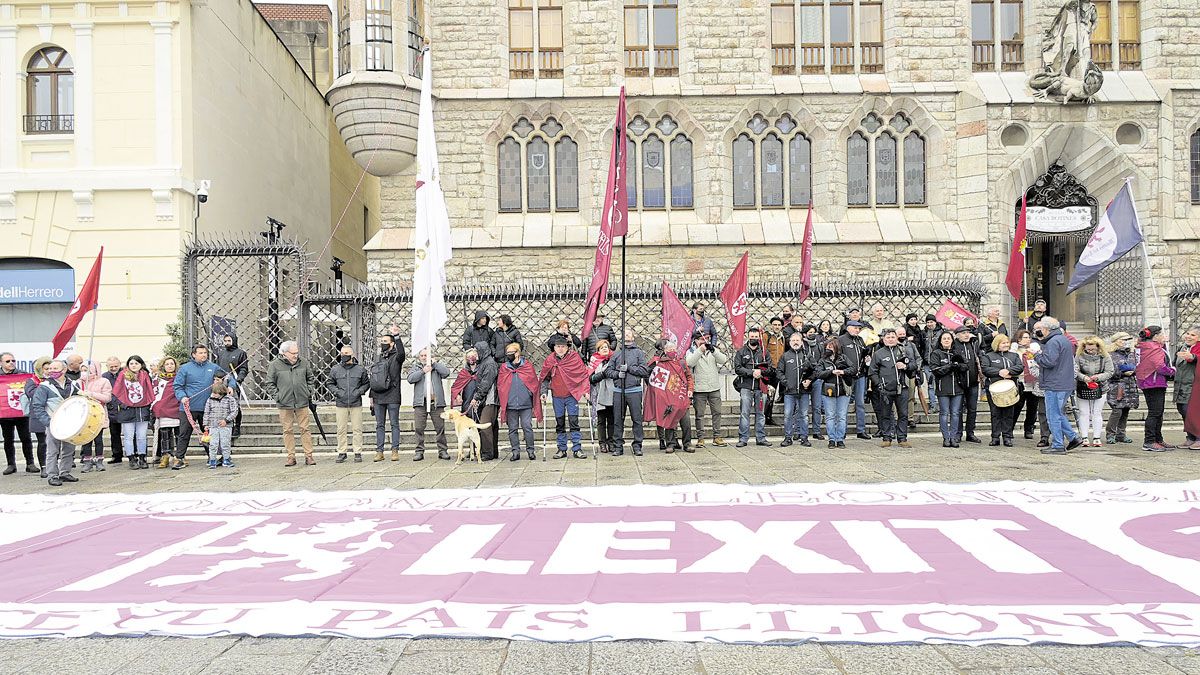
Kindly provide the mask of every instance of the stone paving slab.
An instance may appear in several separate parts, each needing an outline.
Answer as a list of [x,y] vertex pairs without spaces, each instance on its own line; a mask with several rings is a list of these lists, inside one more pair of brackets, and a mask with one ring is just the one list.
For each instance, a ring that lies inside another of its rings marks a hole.
[[[813,644],[791,646],[664,643],[637,640],[586,644],[557,644],[526,641],[446,639],[355,640],[322,638],[218,638],[194,639],[145,637],[0,641],[0,673],[116,675],[204,674],[275,675],[282,673],[444,675],[453,673],[557,675],[561,673],[747,674],[760,673],[984,673],[1025,674],[1160,673],[1200,675],[1200,650],[1175,648],[1033,646],[1011,647]],[[705,448],[695,453],[662,454],[652,442],[644,456],[579,460],[496,461],[455,466],[431,455],[417,464],[407,453],[398,461],[333,464],[330,454],[318,455],[318,466],[284,468],[278,458],[235,455],[236,468],[209,470],[197,456],[186,470],[129,471],[123,465],[86,475],[69,488],[50,489],[45,482],[23,472],[0,478],[0,494],[132,493],[218,491],[461,488],[548,485],[576,486],[703,482],[765,484],[836,481],[869,483],[924,480],[966,482],[1002,480],[1059,481],[1106,480],[1176,481],[1200,479],[1200,451],[1145,453],[1132,444],[1088,449],[1062,457],[1045,457],[1026,440],[1011,448],[970,445],[955,449],[942,448],[936,434],[915,433],[913,449],[881,448],[874,442],[849,439],[845,449],[789,447]],[[1178,428],[1167,428],[1168,439],[1181,435]]]

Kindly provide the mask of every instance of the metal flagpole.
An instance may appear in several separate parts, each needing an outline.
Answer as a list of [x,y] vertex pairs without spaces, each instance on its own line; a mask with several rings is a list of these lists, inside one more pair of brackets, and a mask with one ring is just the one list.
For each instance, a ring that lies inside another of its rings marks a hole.
[[98,310],[98,302],[97,305],[92,308],[92,313],[91,332],[89,344],[88,364],[91,365],[94,351],[94,346],[96,327],[96,321]]
[[1155,308],[1159,321],[1159,325],[1165,325],[1165,317],[1162,311],[1162,307],[1161,300],[1158,293],[1148,253],[1145,233],[1141,226],[1140,216],[1137,210],[1136,201],[1133,197],[1132,192],[1132,183],[1133,177],[1129,176],[1124,180],[1130,191],[1130,202],[1133,208],[1135,216],[1135,222],[1142,237],[1142,241],[1140,245],[1143,255],[1146,271],[1155,301]]

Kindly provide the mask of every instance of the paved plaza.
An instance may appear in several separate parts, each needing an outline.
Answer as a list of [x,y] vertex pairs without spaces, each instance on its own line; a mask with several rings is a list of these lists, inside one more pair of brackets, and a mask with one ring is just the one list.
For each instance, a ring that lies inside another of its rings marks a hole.
[[[1004,647],[821,644],[761,646],[630,641],[571,644],[538,643],[526,640],[266,638],[219,637],[196,639],[145,637],[54,640],[11,640],[0,643],[0,673],[236,673],[246,675],[260,673],[878,673],[1200,673],[1200,650],[1177,648],[1032,646]],[[1061,481],[1105,480],[1166,482],[1200,479],[1200,452],[1145,453],[1134,444],[1081,450],[1063,457],[1043,456],[1027,441],[1012,449],[967,444],[957,449],[940,448],[940,439],[925,425],[915,437],[914,449],[880,448],[876,442],[849,440],[845,449],[789,447],[705,448],[694,454],[662,454],[652,440],[644,457],[490,462],[458,466],[432,457],[416,464],[407,453],[398,461],[334,464],[330,453],[318,454],[318,466],[285,468],[279,455],[241,455],[233,470],[210,470],[197,460],[184,471],[131,471],[122,466],[85,476],[71,490],[78,493],[131,493],[449,488],[714,483],[778,484],[783,483],[930,481],[957,483],[1004,480]],[[20,473],[0,481],[5,494],[35,494],[47,491],[45,481]],[[1168,440],[1182,435],[1177,424],[1167,427]]]

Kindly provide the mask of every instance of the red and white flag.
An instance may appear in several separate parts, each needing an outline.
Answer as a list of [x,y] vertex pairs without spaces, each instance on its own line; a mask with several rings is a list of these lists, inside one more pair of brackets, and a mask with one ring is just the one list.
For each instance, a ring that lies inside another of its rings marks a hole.
[[446,276],[445,264],[452,258],[452,252],[449,217],[441,185],[432,111],[432,85],[430,52],[426,49],[423,59],[423,86],[419,105],[417,151],[417,163],[414,246],[415,260],[414,268],[411,345],[413,355],[436,343],[437,332],[448,320],[444,295]]
[[810,200],[802,244],[802,259],[800,281],[799,303],[804,303],[810,295],[813,283],[812,265],[813,261],[813,224],[812,203]]
[[58,356],[74,335],[82,319],[88,312],[98,308],[98,293],[104,248],[102,247],[71,309],[52,340],[54,358]]
[[1015,300],[1020,298],[1024,282],[1026,263],[1027,233],[1026,206],[1026,198],[1023,194],[1022,198],[1021,209],[1013,239],[1005,282],[1008,291]]
[[627,216],[628,210],[626,164],[626,118],[625,91],[622,86],[616,115],[607,182],[603,197],[602,216],[595,257],[593,276],[586,299],[581,337],[586,338],[590,335],[595,318],[601,307],[606,301],[613,242],[617,236],[624,236],[628,233]]
[[948,298],[939,309],[937,313],[937,322],[947,329],[954,330],[964,325],[966,319],[970,318],[978,322],[978,317],[952,300]]
[[748,305],[748,251],[742,257],[725,284],[719,296],[725,308],[731,335],[732,343],[736,349],[741,349],[746,331],[746,316]]
[[687,309],[665,280],[662,284],[662,337],[675,342],[678,346],[680,353],[685,353],[691,346],[694,322]]

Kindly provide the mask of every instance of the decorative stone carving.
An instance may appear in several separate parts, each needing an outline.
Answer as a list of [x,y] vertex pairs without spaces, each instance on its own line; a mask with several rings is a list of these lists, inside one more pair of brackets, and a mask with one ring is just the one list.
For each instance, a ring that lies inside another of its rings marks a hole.
[[1043,70],[1029,77],[1028,85],[1039,98],[1053,97],[1065,104],[1073,101],[1091,103],[1103,84],[1103,74],[1091,59],[1090,36],[1098,21],[1096,8],[1091,0],[1067,0],[1059,11],[1051,25],[1044,31]]

